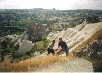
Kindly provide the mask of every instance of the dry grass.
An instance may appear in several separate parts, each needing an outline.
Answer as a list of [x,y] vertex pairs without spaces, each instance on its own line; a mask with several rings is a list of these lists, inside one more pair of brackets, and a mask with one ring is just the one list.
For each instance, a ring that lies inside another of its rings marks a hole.
[[75,59],[74,55],[71,53],[71,55],[70,53],[68,57],[64,56],[60,57],[62,56],[52,55],[50,55],[42,57],[35,58],[24,60],[26,61],[21,61],[17,63],[12,63],[14,64],[8,63],[2,64],[0,67],[0,72],[23,72],[30,71],[28,72],[33,71],[37,70],[36,69],[51,65],[52,64],[59,62],[62,62]]

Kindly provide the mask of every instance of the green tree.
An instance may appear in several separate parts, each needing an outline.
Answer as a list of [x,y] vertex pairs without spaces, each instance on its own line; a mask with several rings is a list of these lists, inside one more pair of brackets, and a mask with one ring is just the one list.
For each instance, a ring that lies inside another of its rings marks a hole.
[[42,41],[44,41],[44,43],[47,39],[47,37],[46,36],[42,36]]

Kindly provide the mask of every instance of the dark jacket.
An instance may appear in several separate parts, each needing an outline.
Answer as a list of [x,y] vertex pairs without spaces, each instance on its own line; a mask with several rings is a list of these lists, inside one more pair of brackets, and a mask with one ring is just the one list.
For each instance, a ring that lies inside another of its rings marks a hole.
[[59,47],[60,45],[62,49],[63,48],[64,50],[64,48],[68,48],[67,44],[65,43],[67,42],[61,41],[63,42],[59,42],[58,45]]

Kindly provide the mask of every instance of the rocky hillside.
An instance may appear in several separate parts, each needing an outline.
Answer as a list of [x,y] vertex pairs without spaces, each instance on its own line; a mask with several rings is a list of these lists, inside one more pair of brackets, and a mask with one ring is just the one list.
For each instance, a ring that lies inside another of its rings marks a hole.
[[77,53],[78,56],[87,56],[91,58],[97,58],[102,59],[102,36],[100,35],[99,35],[96,40],[95,40],[91,43],[87,45],[87,46],[83,48],[78,52]]
[[[17,63],[9,64],[5,64],[0,67],[0,70],[3,71],[37,71],[37,72],[41,71],[41,72],[43,71],[50,72],[48,71],[53,72],[61,72],[59,71],[68,72],[73,72],[75,71],[80,72],[84,71],[83,72],[89,71],[91,72],[93,71],[93,67],[97,67],[96,65],[100,65],[98,67],[101,67],[102,63],[102,49],[101,51],[102,45],[102,38],[100,38],[102,35],[102,22],[98,22],[100,23],[94,23],[86,24],[84,23],[77,26],[73,28],[68,28],[67,30],[59,31],[55,33],[50,33],[47,38],[51,40],[56,39],[56,43],[55,44],[54,49],[57,49],[57,46],[59,37],[62,37],[64,41],[66,41],[67,44],[70,50],[69,51],[70,53],[67,58],[64,53],[59,56],[47,55],[46,56],[47,52],[40,55],[41,56],[31,58],[27,60],[22,61]],[[69,58],[73,58],[74,57],[69,55],[72,54],[73,56],[73,53],[78,53],[76,54],[80,56],[85,56],[83,55],[90,57],[90,58],[93,57],[92,59],[96,61],[91,61],[92,63],[89,62],[89,61],[82,59],[78,58],[73,60],[74,59],[70,60]],[[101,36],[97,37],[100,33]],[[99,60],[101,62],[96,62]],[[89,44],[90,42],[91,44],[91,45]],[[96,60],[94,59],[95,57],[96,59]]]
[[73,28],[68,28],[67,30],[59,31],[55,32],[57,33],[51,33],[53,32],[49,33],[49,34],[47,38],[51,40],[56,39],[56,43],[54,49],[57,49],[58,39],[60,37],[62,37],[65,42],[66,40],[67,45],[68,45],[70,50],[68,51],[71,52],[76,52],[80,50],[80,49],[84,47],[91,42],[100,34],[102,34],[102,22],[98,22],[100,23],[96,23],[84,24],[84,23],[77,26]]
[[102,35],[98,35],[97,39],[96,39],[91,43],[89,44],[85,47],[80,50],[78,50],[80,51],[75,54],[79,57],[87,57],[93,64],[94,71],[95,70],[102,71]]
[[[55,39],[56,39],[56,43],[54,49],[57,49],[58,39],[60,37],[62,37],[64,41],[66,41],[67,44],[70,50],[69,51],[70,53],[74,53],[75,54],[79,57],[82,57],[88,60],[92,63],[94,71],[102,71],[102,22],[94,23],[89,23],[83,22],[83,24],[81,24],[73,28],[68,28],[67,30],[59,31],[55,33],[52,33],[52,32],[48,35],[48,39],[52,40]],[[61,56],[65,56],[65,53],[61,55]]]

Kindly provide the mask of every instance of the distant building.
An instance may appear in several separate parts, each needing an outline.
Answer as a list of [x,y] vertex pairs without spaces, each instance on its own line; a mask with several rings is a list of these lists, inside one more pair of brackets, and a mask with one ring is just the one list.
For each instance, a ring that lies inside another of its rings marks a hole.
[[42,10],[44,9],[42,8],[33,8],[33,10],[37,11]]
[[43,11],[41,10],[46,11],[50,11],[57,10],[55,8],[51,9],[47,9],[39,8],[33,8],[34,11]]

